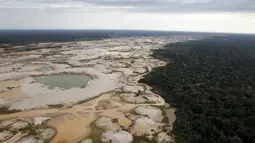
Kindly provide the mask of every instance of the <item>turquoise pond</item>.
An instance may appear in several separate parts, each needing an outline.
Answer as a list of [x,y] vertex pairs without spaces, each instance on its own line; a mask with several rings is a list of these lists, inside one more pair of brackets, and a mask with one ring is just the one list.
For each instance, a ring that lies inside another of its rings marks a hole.
[[62,89],[78,88],[82,88],[86,86],[87,83],[90,79],[90,77],[85,75],[76,75],[66,74],[63,74],[59,75],[53,75],[43,76],[35,77],[35,78],[39,83],[43,84],[52,88],[57,87],[58,87]]
[[47,66],[39,68],[40,71],[49,71],[54,69],[50,66]]

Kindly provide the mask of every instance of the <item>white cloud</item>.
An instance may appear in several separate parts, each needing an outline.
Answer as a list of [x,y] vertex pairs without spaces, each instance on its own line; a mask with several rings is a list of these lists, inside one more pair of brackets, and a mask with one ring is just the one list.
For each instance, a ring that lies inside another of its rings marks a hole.
[[213,12],[217,12],[221,11],[226,12],[255,12],[255,0],[35,0],[0,0],[0,7],[11,8],[85,8],[88,6],[103,7],[108,8],[112,8],[112,7],[120,9],[132,8],[136,12]]
[[[230,0],[153,0],[142,0],[138,1],[132,0],[127,1],[121,0],[117,3],[116,0],[48,0],[0,0],[0,16],[1,20],[0,25],[0,29],[128,29],[151,30],[163,30],[186,31],[226,32],[249,33],[255,33],[255,13],[251,10],[232,10],[237,4],[241,5],[238,7],[247,7],[248,4],[253,7],[249,0],[232,0],[233,4],[228,9],[226,7]],[[201,5],[203,9],[210,8],[206,11],[201,9]],[[170,10],[169,9],[170,7],[176,7]],[[190,6],[187,10],[184,8]]]

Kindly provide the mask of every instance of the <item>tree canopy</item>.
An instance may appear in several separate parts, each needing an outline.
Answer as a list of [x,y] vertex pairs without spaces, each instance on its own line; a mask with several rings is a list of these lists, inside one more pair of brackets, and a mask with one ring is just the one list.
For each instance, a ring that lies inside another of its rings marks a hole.
[[239,39],[228,37],[217,37],[213,38],[195,41],[191,41],[180,43],[167,44],[164,49],[155,50],[153,56],[159,59],[166,60],[169,62],[168,66],[156,68],[143,79],[141,81],[152,86],[154,90],[161,93],[162,97],[170,104],[177,109],[176,113],[177,119],[174,124],[173,132],[177,143],[251,143],[255,143],[255,60],[254,56],[255,50],[255,42],[248,42],[243,39]]

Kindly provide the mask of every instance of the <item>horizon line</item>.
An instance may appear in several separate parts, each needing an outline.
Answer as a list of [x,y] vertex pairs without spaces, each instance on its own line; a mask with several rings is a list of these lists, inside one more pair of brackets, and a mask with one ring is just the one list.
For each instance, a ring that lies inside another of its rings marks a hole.
[[24,30],[29,31],[51,31],[55,30],[64,31],[80,31],[78,30],[83,31],[143,31],[160,32],[171,32],[186,33],[184,32],[189,33],[202,33],[207,34],[205,33],[210,34],[210,33],[213,34],[233,34],[250,35],[255,35],[255,33],[250,33],[234,32],[220,32],[204,31],[183,31],[179,30],[181,31],[175,30],[163,30],[147,29],[142,29],[144,30],[140,29],[0,29],[0,31],[26,31]]

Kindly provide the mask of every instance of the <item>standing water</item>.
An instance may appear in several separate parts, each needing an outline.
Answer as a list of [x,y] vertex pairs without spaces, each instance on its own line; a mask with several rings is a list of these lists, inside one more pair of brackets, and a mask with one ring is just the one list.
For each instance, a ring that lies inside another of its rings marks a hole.
[[90,77],[85,75],[74,75],[66,74],[62,74],[60,75],[56,75],[42,76],[36,77],[34,78],[40,82],[40,83],[48,86],[52,88],[57,87],[61,88],[62,89],[78,88],[82,88],[86,86],[87,83],[90,79]]

